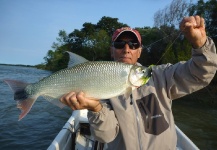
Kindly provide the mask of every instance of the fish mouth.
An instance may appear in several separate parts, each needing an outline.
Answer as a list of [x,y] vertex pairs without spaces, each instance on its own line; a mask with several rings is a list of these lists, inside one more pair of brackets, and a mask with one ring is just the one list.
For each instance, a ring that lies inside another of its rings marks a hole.
[[145,76],[147,77],[142,78],[142,85],[146,84],[149,80],[150,78],[150,76]]

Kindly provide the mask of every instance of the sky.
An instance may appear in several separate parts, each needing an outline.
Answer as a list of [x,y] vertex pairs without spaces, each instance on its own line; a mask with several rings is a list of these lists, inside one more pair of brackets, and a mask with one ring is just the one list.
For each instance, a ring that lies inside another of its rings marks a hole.
[[153,27],[154,21],[154,13],[170,4],[173,0],[0,0],[0,64],[12,64],[35,65],[40,64],[45,62],[43,58],[44,58],[54,42],[56,42],[56,39],[60,30],[65,30],[68,34],[72,32],[76,29],[80,30],[85,22],[96,24],[103,16],[117,18],[119,22],[127,24],[133,28],[146,26]]

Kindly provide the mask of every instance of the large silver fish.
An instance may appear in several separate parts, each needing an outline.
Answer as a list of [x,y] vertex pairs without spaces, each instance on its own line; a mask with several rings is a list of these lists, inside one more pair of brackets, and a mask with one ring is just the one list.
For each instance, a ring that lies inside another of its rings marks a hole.
[[107,61],[89,61],[84,58],[73,53],[69,53],[71,62],[69,62],[70,67],[56,72],[45,78],[35,83],[31,84],[25,83],[20,81],[10,80],[4,80],[11,88],[14,92],[14,98],[17,102],[17,107],[21,109],[21,113],[19,117],[19,120],[26,116],[29,111],[36,100],[39,96],[43,96],[45,99],[62,108],[65,105],[58,100],[63,95],[71,91],[78,92],[83,91],[86,97],[98,99],[106,99],[114,97],[122,94],[126,94],[130,95],[133,89],[147,83],[151,76],[151,67],[146,68],[146,67],[128,64],[119,62]]

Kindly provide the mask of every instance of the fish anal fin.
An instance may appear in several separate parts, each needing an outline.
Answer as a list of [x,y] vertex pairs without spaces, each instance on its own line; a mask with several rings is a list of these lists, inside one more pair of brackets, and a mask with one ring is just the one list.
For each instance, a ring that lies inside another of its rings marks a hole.
[[17,108],[21,109],[21,113],[19,117],[19,121],[26,116],[31,109],[33,105],[36,100],[36,98],[28,98],[24,100],[21,100],[17,101]]
[[50,102],[55,105],[61,108],[65,107],[66,105],[61,102],[60,101],[59,99],[46,95],[42,95],[42,97]]

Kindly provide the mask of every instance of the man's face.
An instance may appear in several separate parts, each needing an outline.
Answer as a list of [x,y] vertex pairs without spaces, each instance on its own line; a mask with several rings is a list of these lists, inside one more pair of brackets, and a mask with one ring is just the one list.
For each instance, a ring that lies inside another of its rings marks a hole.
[[115,48],[115,46],[112,46],[110,49],[112,58],[116,61],[121,62],[127,63],[130,64],[135,64],[140,56],[141,54],[141,47],[140,45],[138,49],[137,46],[134,50],[131,46],[131,49],[128,43],[127,45],[128,42],[136,43],[137,42],[138,44],[138,41],[134,38],[132,36],[126,35],[121,36],[123,35],[121,35],[119,39],[115,41],[120,42],[125,42],[127,43],[122,47],[124,48]]

